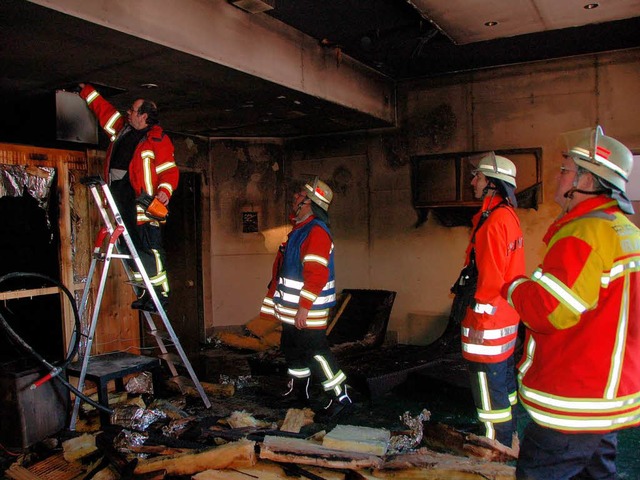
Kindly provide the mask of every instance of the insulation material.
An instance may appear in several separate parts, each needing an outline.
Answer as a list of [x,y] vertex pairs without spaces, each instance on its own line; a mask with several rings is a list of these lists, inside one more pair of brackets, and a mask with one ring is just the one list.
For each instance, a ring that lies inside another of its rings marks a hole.
[[55,169],[48,167],[38,167],[22,165],[0,165],[0,198],[5,196],[18,197],[22,196],[27,193],[37,200],[39,207],[48,212],[49,197],[51,188],[55,175]]
[[347,425],[338,425],[323,437],[322,447],[345,451],[364,453],[378,456],[382,456],[386,454],[390,438],[390,432],[385,429]]

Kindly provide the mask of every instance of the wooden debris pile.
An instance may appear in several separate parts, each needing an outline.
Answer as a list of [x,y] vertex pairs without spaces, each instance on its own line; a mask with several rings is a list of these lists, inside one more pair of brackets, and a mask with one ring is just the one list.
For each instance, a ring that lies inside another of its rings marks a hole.
[[[229,480],[253,478],[268,479],[285,479],[294,476],[312,479],[406,479],[415,478],[438,479],[484,479],[505,480],[514,478],[514,468],[503,462],[515,459],[517,452],[483,438],[464,434],[444,425],[425,423],[425,416],[413,417],[414,423],[406,422],[410,429],[400,432],[391,432],[385,429],[339,424],[327,432],[301,433],[304,427],[314,426],[314,412],[309,409],[288,409],[285,418],[273,422],[257,419],[247,412],[238,411],[227,417],[198,419],[165,407],[165,418],[161,426],[153,424],[145,433],[120,426],[110,426],[98,432],[80,434],[63,442],[61,453],[58,448],[46,460],[30,464],[24,458],[13,464],[4,474],[14,480],[85,479],[111,480],[126,479],[162,479]],[[443,453],[430,449],[427,445],[442,447],[459,454]],[[173,429],[167,428],[174,421],[190,428]],[[55,465],[55,471],[45,471],[43,464]]]

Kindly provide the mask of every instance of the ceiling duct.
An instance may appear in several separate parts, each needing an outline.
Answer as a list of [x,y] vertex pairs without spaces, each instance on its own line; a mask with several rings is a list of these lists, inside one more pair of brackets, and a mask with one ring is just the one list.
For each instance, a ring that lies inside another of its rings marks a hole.
[[275,0],[230,0],[230,3],[239,8],[253,14],[271,10],[275,7]]

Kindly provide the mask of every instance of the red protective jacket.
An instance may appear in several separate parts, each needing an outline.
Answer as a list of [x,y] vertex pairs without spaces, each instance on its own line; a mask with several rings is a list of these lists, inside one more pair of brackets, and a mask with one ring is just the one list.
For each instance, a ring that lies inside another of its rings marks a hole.
[[527,328],[526,353],[519,366],[521,383],[520,394],[523,404],[536,422],[544,426],[566,432],[606,432],[640,424],[640,232],[619,209],[615,200],[601,195],[582,202],[550,226],[544,240],[548,247],[542,263],[530,278],[519,278],[504,287],[503,294],[520,314]]
[[[328,267],[333,247],[332,239],[326,231],[318,226],[314,226],[300,246],[300,257],[302,264],[303,285],[301,289],[298,306],[309,309],[313,308],[314,300],[320,295],[326,286],[330,276],[330,272]],[[287,316],[276,312],[273,298],[278,286],[287,243],[285,241],[280,247],[275,259],[272,270],[272,278],[261,308],[261,316],[268,318],[274,318],[291,323],[295,312]],[[319,310],[309,322],[309,328],[325,328],[327,323],[329,308]],[[311,216],[300,224],[295,225],[289,235],[311,222],[315,217]]]
[[[172,142],[159,125],[154,125],[149,130],[144,138],[137,146],[129,166],[129,179],[137,197],[143,192],[155,197],[159,190],[165,191],[169,198],[178,185],[179,177],[179,171],[174,158],[174,148]],[[113,143],[126,124],[126,119],[90,85],[85,85],[80,94],[96,117],[101,126],[110,137],[111,141],[106,153],[105,170],[105,179],[109,179],[109,166]],[[138,223],[151,220],[138,213]]]
[[[469,307],[462,323],[462,354],[467,360],[483,363],[495,363],[503,361],[513,354],[519,320],[518,314],[499,294],[504,283],[524,274],[525,264],[522,233],[519,220],[513,208],[504,202],[498,194],[492,197],[485,197],[482,208],[473,218],[473,232],[471,241],[467,249],[465,265],[469,265],[471,252],[474,249],[478,273],[477,289],[474,296],[475,304]],[[483,336],[482,344],[471,341],[469,337],[473,331]],[[488,217],[476,231],[477,224],[481,220],[482,212],[491,211]]]

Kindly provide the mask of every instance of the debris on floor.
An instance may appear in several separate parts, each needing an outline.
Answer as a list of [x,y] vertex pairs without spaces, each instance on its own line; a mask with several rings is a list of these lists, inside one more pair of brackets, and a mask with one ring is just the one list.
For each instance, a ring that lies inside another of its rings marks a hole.
[[404,412],[388,427],[357,424],[360,419],[372,414],[366,401],[359,402],[362,408],[328,421],[319,421],[314,412],[320,409],[320,401],[306,408],[288,408],[269,391],[274,378],[261,378],[229,395],[211,396],[212,409],[205,409],[199,399],[167,390],[169,398],[156,398],[144,393],[129,397],[126,403],[115,405],[111,425],[100,426],[99,421],[91,423],[86,419],[99,414],[95,411],[82,411],[84,425],[93,425],[93,432],[65,431],[16,458],[5,472],[7,478],[18,480],[127,479],[187,479],[206,480],[246,478],[284,479],[293,476],[314,479],[451,478],[507,480],[514,478],[514,468],[507,463],[515,458],[516,453],[500,445],[431,421],[429,411]]

